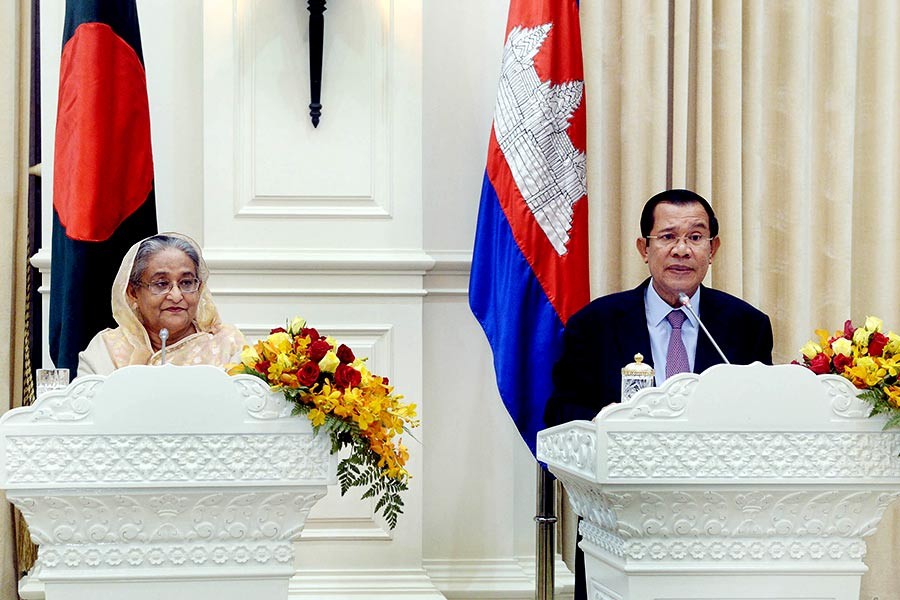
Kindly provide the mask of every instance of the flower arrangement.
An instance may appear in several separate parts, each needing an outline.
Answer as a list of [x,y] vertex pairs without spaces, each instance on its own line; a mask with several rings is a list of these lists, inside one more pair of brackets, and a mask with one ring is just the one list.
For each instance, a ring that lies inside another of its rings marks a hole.
[[878,317],[869,316],[862,327],[854,327],[848,319],[842,329],[831,335],[825,330],[816,330],[819,342],[809,341],[801,348],[802,362],[794,361],[805,366],[817,374],[831,373],[843,376],[864,392],[857,396],[873,405],[871,416],[884,413],[889,417],[884,429],[900,426],[900,342],[900,335],[893,332],[882,333],[883,323]]
[[401,493],[407,490],[410,475],[405,468],[408,452],[397,436],[418,426],[415,404],[401,403],[402,396],[395,394],[387,378],[370,373],[365,366],[366,358],[357,358],[349,347],[319,333],[315,328],[307,327],[304,319],[296,317],[283,328],[273,328],[267,338],[243,349],[240,363],[228,366],[229,375],[250,374],[265,380],[273,391],[282,391],[286,399],[294,404],[293,414],[306,415],[317,434],[323,428],[330,434],[333,454],[349,447],[350,455],[339,462],[338,475],[342,496],[353,486],[368,486],[362,498],[377,498],[375,511],[380,510],[391,528],[395,527],[403,505]]

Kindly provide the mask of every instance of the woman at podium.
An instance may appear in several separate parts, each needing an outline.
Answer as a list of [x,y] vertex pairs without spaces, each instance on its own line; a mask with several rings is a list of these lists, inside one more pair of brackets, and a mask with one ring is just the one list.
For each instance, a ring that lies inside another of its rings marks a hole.
[[198,245],[189,237],[174,233],[166,233],[147,238],[131,247],[123,259],[112,288],[112,312],[118,328],[101,330],[79,356],[78,375],[96,374],[107,375],[119,368],[130,365],[152,365],[161,363],[164,347],[167,364],[186,365],[206,364],[220,366],[233,362],[245,343],[242,333],[233,326],[222,323],[207,286],[208,270]]

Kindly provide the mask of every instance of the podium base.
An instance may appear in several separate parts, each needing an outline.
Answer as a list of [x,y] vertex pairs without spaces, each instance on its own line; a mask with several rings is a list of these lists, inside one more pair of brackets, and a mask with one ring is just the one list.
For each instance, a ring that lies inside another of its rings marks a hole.
[[587,583],[588,597],[606,600],[666,600],[674,598],[688,598],[695,600],[788,600],[799,598],[814,598],[818,600],[859,600],[860,582],[860,573],[823,573],[820,565],[811,565],[807,573],[786,573],[773,570],[768,572],[758,571],[751,573],[725,569],[718,573],[708,571],[704,573],[675,572],[675,568],[670,570],[658,569],[644,573],[626,573],[586,554],[586,569],[589,574]]
[[199,581],[171,580],[173,581],[114,582],[45,583],[45,600],[111,600],[115,599],[140,600],[240,600],[257,599],[264,600],[286,600],[288,584],[286,580],[237,580]]

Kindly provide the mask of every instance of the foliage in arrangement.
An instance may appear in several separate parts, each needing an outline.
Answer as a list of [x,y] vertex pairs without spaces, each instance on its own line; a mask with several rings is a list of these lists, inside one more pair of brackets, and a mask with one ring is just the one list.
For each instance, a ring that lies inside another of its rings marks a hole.
[[816,330],[819,342],[809,341],[801,349],[802,361],[793,361],[805,366],[818,374],[832,373],[843,376],[863,391],[857,396],[873,405],[871,416],[885,413],[888,417],[884,429],[900,426],[900,349],[900,335],[893,332],[882,333],[883,323],[878,317],[868,316],[863,326],[854,327],[850,320],[846,321],[842,330],[835,331],[832,336],[827,330]]
[[387,378],[370,373],[366,367],[366,358],[357,358],[349,347],[319,333],[315,328],[307,327],[304,319],[296,316],[285,327],[273,328],[267,338],[243,349],[240,363],[228,366],[229,375],[250,374],[265,380],[273,391],[281,391],[294,406],[293,414],[307,416],[317,434],[322,428],[330,434],[333,454],[349,447],[349,455],[338,463],[338,475],[342,495],[355,486],[366,486],[362,498],[376,498],[376,512],[381,511],[391,529],[395,527],[403,506],[401,493],[408,489],[409,472],[405,468],[409,453],[399,436],[418,426],[415,404],[401,402],[403,397],[395,393]]

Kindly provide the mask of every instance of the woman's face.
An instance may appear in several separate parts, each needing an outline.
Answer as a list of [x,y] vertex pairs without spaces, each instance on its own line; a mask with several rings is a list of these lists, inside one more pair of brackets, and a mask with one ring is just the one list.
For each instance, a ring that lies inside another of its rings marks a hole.
[[[178,282],[197,278],[197,270],[192,260],[182,251],[175,248],[166,248],[151,256],[141,277],[143,285],[139,286],[128,285],[127,293],[131,302],[136,305],[138,315],[155,346],[159,344],[159,332],[165,327],[169,332],[168,344],[173,343],[194,332],[192,323],[195,319],[200,295],[200,289],[191,293],[184,293],[179,289]],[[148,285],[155,283],[171,283],[171,290],[165,294],[154,295]]]

